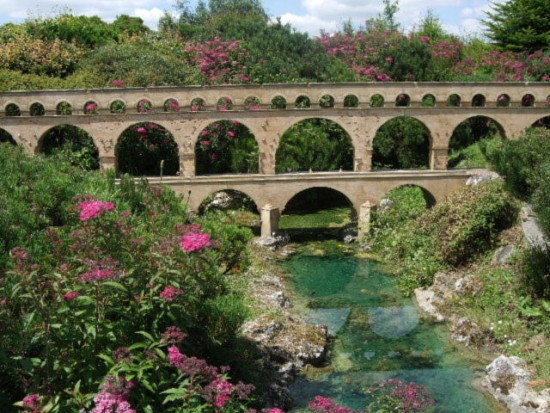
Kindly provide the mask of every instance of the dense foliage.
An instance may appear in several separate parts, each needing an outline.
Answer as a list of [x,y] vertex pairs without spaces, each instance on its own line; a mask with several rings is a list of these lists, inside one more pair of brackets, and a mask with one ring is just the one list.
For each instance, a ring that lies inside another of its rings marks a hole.
[[101,412],[107,402],[122,408],[127,402],[145,412],[169,411],[180,412],[200,406],[213,411],[218,405],[238,412],[252,388],[227,382],[227,371],[209,366],[203,357],[217,363],[231,360],[230,349],[235,346],[236,332],[246,313],[242,300],[229,288],[226,278],[235,265],[243,265],[248,231],[211,219],[200,223],[191,221],[184,204],[169,190],[125,179],[116,187],[114,182],[73,167],[61,157],[50,159],[26,156],[17,148],[2,144],[0,149],[2,186],[1,237],[0,329],[2,336],[0,368],[2,387],[0,402],[3,411],[11,411],[10,404],[28,394],[20,406],[38,405],[52,411],[77,411],[95,405],[94,412]]

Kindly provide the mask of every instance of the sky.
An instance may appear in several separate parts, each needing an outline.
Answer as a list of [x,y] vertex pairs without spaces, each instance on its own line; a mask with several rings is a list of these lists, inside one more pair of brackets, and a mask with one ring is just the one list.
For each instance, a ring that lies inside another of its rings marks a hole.
[[[0,25],[10,22],[20,23],[29,18],[54,16],[69,10],[73,14],[96,15],[109,22],[113,21],[120,14],[141,17],[149,27],[156,29],[159,18],[167,12],[174,13],[175,0],[26,0],[0,0]],[[272,19],[280,18],[283,23],[289,23],[299,31],[304,31],[313,36],[319,35],[321,29],[329,33],[337,31],[343,22],[350,21],[358,28],[368,19],[376,16],[384,10],[382,0],[261,0],[264,8]],[[403,29],[408,31],[414,28],[429,10],[438,17],[446,30],[455,34],[465,36],[482,34],[483,28],[480,22],[486,16],[485,12],[491,10],[489,0],[398,0],[399,10],[396,16]],[[193,7],[199,0],[189,0],[189,4]]]

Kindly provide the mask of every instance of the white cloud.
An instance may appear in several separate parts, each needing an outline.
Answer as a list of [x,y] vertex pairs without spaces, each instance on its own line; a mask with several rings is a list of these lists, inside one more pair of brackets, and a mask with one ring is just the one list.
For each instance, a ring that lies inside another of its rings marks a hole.
[[460,15],[463,17],[468,17],[473,15],[475,11],[471,8],[465,8],[461,10]]
[[158,8],[146,9],[139,8],[134,10],[134,15],[141,18],[147,26],[156,30],[158,25],[159,20],[166,12]]

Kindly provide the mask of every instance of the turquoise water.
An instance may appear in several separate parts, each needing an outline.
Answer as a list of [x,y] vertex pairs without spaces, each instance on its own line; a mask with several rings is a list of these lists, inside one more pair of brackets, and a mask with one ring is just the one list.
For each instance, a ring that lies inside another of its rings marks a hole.
[[305,317],[313,323],[327,325],[330,332],[337,335],[331,357],[332,363],[328,368],[308,369],[307,375],[298,379],[291,390],[296,401],[296,408],[305,407],[317,395],[333,397],[340,403],[358,409],[364,409],[370,400],[365,390],[387,378],[395,378],[419,383],[428,387],[436,401],[436,413],[490,413],[503,411],[477,389],[486,360],[480,360],[459,352],[449,339],[449,333],[445,326],[432,324],[421,320],[412,300],[402,296],[395,286],[394,278],[382,272],[379,266],[370,261],[343,254],[319,256],[302,253],[291,258],[285,264],[293,275],[292,283]]

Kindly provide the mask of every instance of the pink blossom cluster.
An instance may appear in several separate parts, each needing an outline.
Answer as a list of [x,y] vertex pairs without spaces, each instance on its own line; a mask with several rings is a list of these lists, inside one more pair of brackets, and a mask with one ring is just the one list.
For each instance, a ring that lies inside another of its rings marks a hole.
[[184,294],[184,290],[175,286],[171,285],[169,285],[165,287],[165,289],[160,293],[160,297],[164,299],[167,302],[171,302],[175,301],[178,297]]
[[85,113],[95,113],[98,109],[98,105],[94,102],[88,102],[85,106]]
[[109,376],[104,384],[101,392],[94,398],[95,406],[91,413],[137,413],[135,409],[133,409],[129,402],[130,392],[135,385],[133,381],[128,381],[122,376],[117,378]]
[[179,327],[175,326],[169,326],[162,335],[162,339],[164,343],[171,344],[177,344],[183,342],[187,336],[187,334],[182,331]]
[[73,291],[66,293],[63,298],[65,299],[63,300],[70,302],[68,301],[72,301],[81,295],[80,294],[78,291]]
[[387,388],[391,389],[391,396],[398,399],[402,402],[402,409],[403,413],[419,413],[435,403],[429,391],[425,386],[412,382],[407,382],[397,379],[384,380],[380,385],[381,388]]
[[314,400],[310,402],[309,406],[314,412],[319,413],[355,413],[355,410],[338,404],[330,397],[325,397],[317,395]]
[[212,245],[212,240],[210,235],[206,233],[202,232],[191,232],[183,235],[180,245],[185,252],[194,252],[199,251]]
[[99,281],[103,281],[107,280],[114,279],[118,276],[119,271],[118,271],[120,263],[116,260],[111,258],[105,258],[105,259],[98,261],[91,260],[86,263],[93,269],[80,275],[80,281],[83,283],[89,283]]
[[35,394],[29,395],[25,397],[22,401],[22,406],[25,410],[25,413],[40,413],[42,409],[41,397],[40,394],[36,393]]
[[80,216],[80,220],[84,221],[95,218],[102,215],[106,212],[114,211],[116,207],[114,203],[96,200],[81,202],[78,206],[81,211]]
[[240,41],[223,41],[219,38],[215,38],[214,40],[203,43],[190,46],[186,51],[189,55],[190,62],[199,66],[203,75],[212,83],[221,83],[225,84],[250,82],[252,80],[248,73],[248,68],[245,62],[249,61],[249,56],[247,50],[242,47]]

